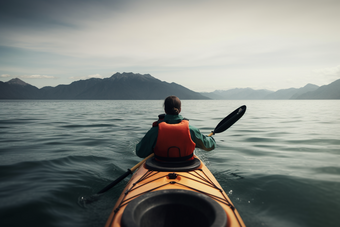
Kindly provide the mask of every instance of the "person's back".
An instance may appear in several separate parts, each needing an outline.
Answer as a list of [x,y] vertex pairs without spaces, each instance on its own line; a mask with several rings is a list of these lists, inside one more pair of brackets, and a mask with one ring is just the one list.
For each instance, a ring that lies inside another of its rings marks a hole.
[[181,101],[175,96],[170,96],[165,99],[164,104],[165,116],[160,117],[158,121],[153,123],[153,127],[148,131],[144,137],[136,146],[136,153],[139,157],[143,158],[154,152],[156,159],[163,161],[171,161],[188,160],[192,159],[195,147],[209,151],[214,149],[216,144],[213,138],[205,136],[196,128],[190,125],[189,124],[188,120],[179,115],[181,111]]

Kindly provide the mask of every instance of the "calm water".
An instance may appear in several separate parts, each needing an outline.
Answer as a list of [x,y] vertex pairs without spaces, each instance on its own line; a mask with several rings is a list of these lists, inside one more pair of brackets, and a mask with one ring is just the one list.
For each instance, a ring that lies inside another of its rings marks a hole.
[[[134,147],[162,111],[162,101],[0,101],[0,226],[103,226],[126,183],[127,179],[103,195],[95,202],[85,206],[77,201],[80,197],[94,194],[141,160],[135,154]],[[201,101],[183,100],[182,105],[182,115],[190,119],[190,123],[206,134],[213,130],[219,121],[235,109],[243,104],[247,105],[247,112],[236,124],[226,131],[214,136],[218,145],[216,149],[209,153],[199,150],[195,152],[205,163],[231,198],[247,226],[309,226],[340,226],[340,101]]]

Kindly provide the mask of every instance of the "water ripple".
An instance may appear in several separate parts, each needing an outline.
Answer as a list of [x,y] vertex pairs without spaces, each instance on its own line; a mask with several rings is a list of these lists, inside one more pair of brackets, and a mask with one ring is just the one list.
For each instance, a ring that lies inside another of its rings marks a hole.
[[[150,128],[152,123],[163,110],[162,101],[118,101],[19,101],[0,101],[0,214],[1,226],[103,226],[129,177],[98,198],[96,202],[84,206],[79,203],[79,198],[89,196],[99,191],[141,160],[135,154],[135,146]],[[340,134],[339,101],[256,101],[222,100],[216,101],[182,100],[182,115],[190,120],[190,124],[200,129],[202,133],[207,134],[226,116],[235,109],[243,104],[247,104],[247,112],[237,123],[224,132],[213,135],[218,145],[211,153],[196,148],[196,153],[212,172],[229,196],[241,215],[247,226],[297,226],[301,227],[340,226],[337,214],[339,210],[340,166],[339,162],[340,148]]]

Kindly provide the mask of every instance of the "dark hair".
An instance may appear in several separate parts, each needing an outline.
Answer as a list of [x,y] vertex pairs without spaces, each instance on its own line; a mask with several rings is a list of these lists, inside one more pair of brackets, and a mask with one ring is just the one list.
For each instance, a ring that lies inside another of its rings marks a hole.
[[181,106],[181,102],[179,98],[175,96],[170,96],[166,98],[164,102],[164,109],[166,113],[167,114],[174,115],[178,115],[180,112]]

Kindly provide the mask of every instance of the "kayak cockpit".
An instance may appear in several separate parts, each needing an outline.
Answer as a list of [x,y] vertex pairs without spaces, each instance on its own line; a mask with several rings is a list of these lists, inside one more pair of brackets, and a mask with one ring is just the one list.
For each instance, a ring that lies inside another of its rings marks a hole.
[[198,158],[194,158],[193,160],[177,162],[166,162],[158,161],[154,158],[149,158],[145,163],[145,168],[153,171],[170,172],[182,172],[191,171],[197,169],[201,166],[201,162]]
[[175,227],[186,227],[190,226],[201,227],[223,227],[227,226],[227,217],[225,212],[219,204],[208,196],[197,192],[178,189],[167,189],[169,190],[164,190],[147,193],[131,201],[126,207],[122,216],[121,223],[121,227]]

